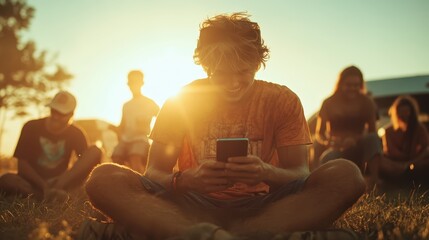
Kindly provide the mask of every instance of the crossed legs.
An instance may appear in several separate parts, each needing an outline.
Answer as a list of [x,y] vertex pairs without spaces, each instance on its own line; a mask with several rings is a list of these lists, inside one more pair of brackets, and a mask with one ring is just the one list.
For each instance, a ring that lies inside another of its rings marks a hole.
[[350,161],[341,159],[330,161],[314,170],[308,178],[303,190],[298,193],[289,196],[270,205],[257,216],[237,222],[230,231],[238,232],[242,232],[262,230],[276,232],[287,231],[310,230],[320,230],[328,227],[359,199],[365,190],[365,182],[358,167]]
[[156,197],[147,192],[142,185],[140,178],[140,174],[126,167],[116,164],[103,164],[93,170],[86,184],[86,190],[92,204],[97,208],[133,233],[138,235],[145,236],[150,235],[152,239],[161,239],[182,234],[187,229],[197,222],[193,220],[174,204]]
[[[228,230],[235,233],[245,233],[251,231],[262,230],[274,232],[323,229],[329,226],[349,208],[355,203],[365,190],[365,183],[358,167],[350,161],[344,160],[333,160],[316,169],[309,177],[302,191],[296,194],[289,196],[270,205],[257,216],[232,223]],[[134,233],[141,235],[149,235],[155,238],[163,238],[182,234],[199,220],[190,214],[182,211],[179,207],[172,203],[158,198],[148,193],[142,185],[140,179],[141,175],[127,168],[112,164],[104,164],[93,170],[85,188],[92,203],[96,207],[120,224],[124,226]]]
[[[102,151],[94,145],[88,148],[70,169],[54,179],[48,181],[57,183],[57,182],[61,181],[61,186],[67,190],[71,190],[81,186],[84,181],[95,166],[100,163],[102,155]],[[19,173],[6,173],[0,177],[0,190],[8,194],[14,194],[31,195],[29,194],[40,195],[42,190],[36,188],[29,182],[23,177]]]

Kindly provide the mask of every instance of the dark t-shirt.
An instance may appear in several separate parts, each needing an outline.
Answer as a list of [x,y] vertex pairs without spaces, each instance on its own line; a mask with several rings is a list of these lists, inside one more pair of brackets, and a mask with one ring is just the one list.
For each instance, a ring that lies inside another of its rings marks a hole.
[[45,126],[46,117],[41,119],[33,120],[26,123],[23,128],[15,150],[14,157],[23,161],[27,161],[43,179],[47,179],[57,176],[67,170],[71,155],[74,150],[77,156],[79,156],[87,149],[88,144],[84,132],[79,128],[73,125],[72,125],[60,134],[56,135],[48,132]]
[[370,98],[365,95],[359,95],[354,101],[348,102],[343,101],[341,97],[334,94],[334,95],[326,99],[323,103],[319,113],[319,116],[323,118],[330,123],[330,127],[331,131],[329,135],[339,137],[344,137],[344,135],[360,135],[364,133],[365,128],[365,124],[369,122],[373,117],[375,120],[374,114],[376,110],[374,102]]

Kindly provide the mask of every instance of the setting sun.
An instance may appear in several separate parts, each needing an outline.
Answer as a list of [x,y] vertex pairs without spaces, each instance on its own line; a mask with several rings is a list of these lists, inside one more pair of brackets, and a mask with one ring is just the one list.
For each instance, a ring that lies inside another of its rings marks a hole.
[[[82,105],[87,104],[95,104],[98,100],[96,116],[94,111],[87,111],[83,108],[78,108],[76,118],[99,118],[117,125],[120,121],[122,105],[132,97],[129,89],[127,85],[127,75],[130,70],[141,70],[144,74],[144,79],[145,83],[142,89],[142,94],[152,99],[161,107],[166,100],[176,94],[185,85],[193,80],[206,76],[201,67],[194,64],[192,57],[192,53],[193,49],[183,50],[171,48],[163,51],[151,59],[145,59],[144,56],[135,56],[122,64],[116,68],[111,68],[104,72],[102,76],[110,76],[104,83],[99,86],[89,87],[87,88],[79,86],[77,93],[81,96],[79,101]],[[94,98],[94,88],[96,88],[97,94],[101,98]],[[85,83],[87,85],[92,83]]]

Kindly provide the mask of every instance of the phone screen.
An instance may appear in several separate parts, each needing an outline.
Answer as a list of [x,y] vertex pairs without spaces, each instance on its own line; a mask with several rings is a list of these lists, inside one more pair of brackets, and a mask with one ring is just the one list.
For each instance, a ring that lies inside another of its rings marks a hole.
[[229,157],[246,156],[247,156],[248,150],[248,142],[249,142],[248,138],[219,138],[221,139],[217,139],[217,144],[216,155],[217,161],[219,161],[226,162]]

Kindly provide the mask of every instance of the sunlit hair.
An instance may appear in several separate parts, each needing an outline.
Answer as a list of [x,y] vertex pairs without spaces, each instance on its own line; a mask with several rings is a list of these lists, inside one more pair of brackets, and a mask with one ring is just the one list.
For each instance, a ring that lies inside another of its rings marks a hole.
[[198,41],[197,47],[194,52],[194,59],[195,63],[201,65],[209,76],[215,71],[220,64],[230,67],[232,71],[239,71],[245,68],[258,70],[262,65],[264,66],[269,57],[269,50],[262,39],[260,33],[260,29],[258,24],[250,21],[248,14],[241,12],[229,15],[225,14],[215,16],[204,21],[200,26],[200,35]]
[[[418,124],[419,107],[417,102],[414,98],[409,95],[404,95],[397,97],[389,109],[389,113],[394,128],[398,130],[400,121],[405,122],[407,126],[404,136],[404,144],[403,148],[406,152],[410,152],[413,138],[416,133],[416,129]],[[408,119],[400,119],[398,115],[398,109],[403,106],[407,106],[410,110],[410,115]]]
[[[417,102],[412,96],[408,95],[402,95],[398,97],[397,97],[389,109],[389,116],[391,117],[392,123],[395,128],[395,129],[399,127],[399,122],[401,121],[406,122],[407,126],[411,125],[415,125],[418,121],[419,107]],[[410,107],[409,108],[411,112],[409,119],[399,119],[398,112],[398,108],[402,106]]]
[[346,68],[339,74],[338,79],[336,85],[334,89],[334,93],[338,93],[344,83],[345,79],[346,79],[351,76],[355,76],[359,77],[360,81],[360,91],[363,95],[364,94],[366,93],[366,89],[364,81],[363,75],[360,69],[355,66],[350,66]]
[[138,70],[133,70],[129,72],[127,78],[128,76],[128,82],[129,84],[132,83],[144,84],[144,75],[142,71]]

